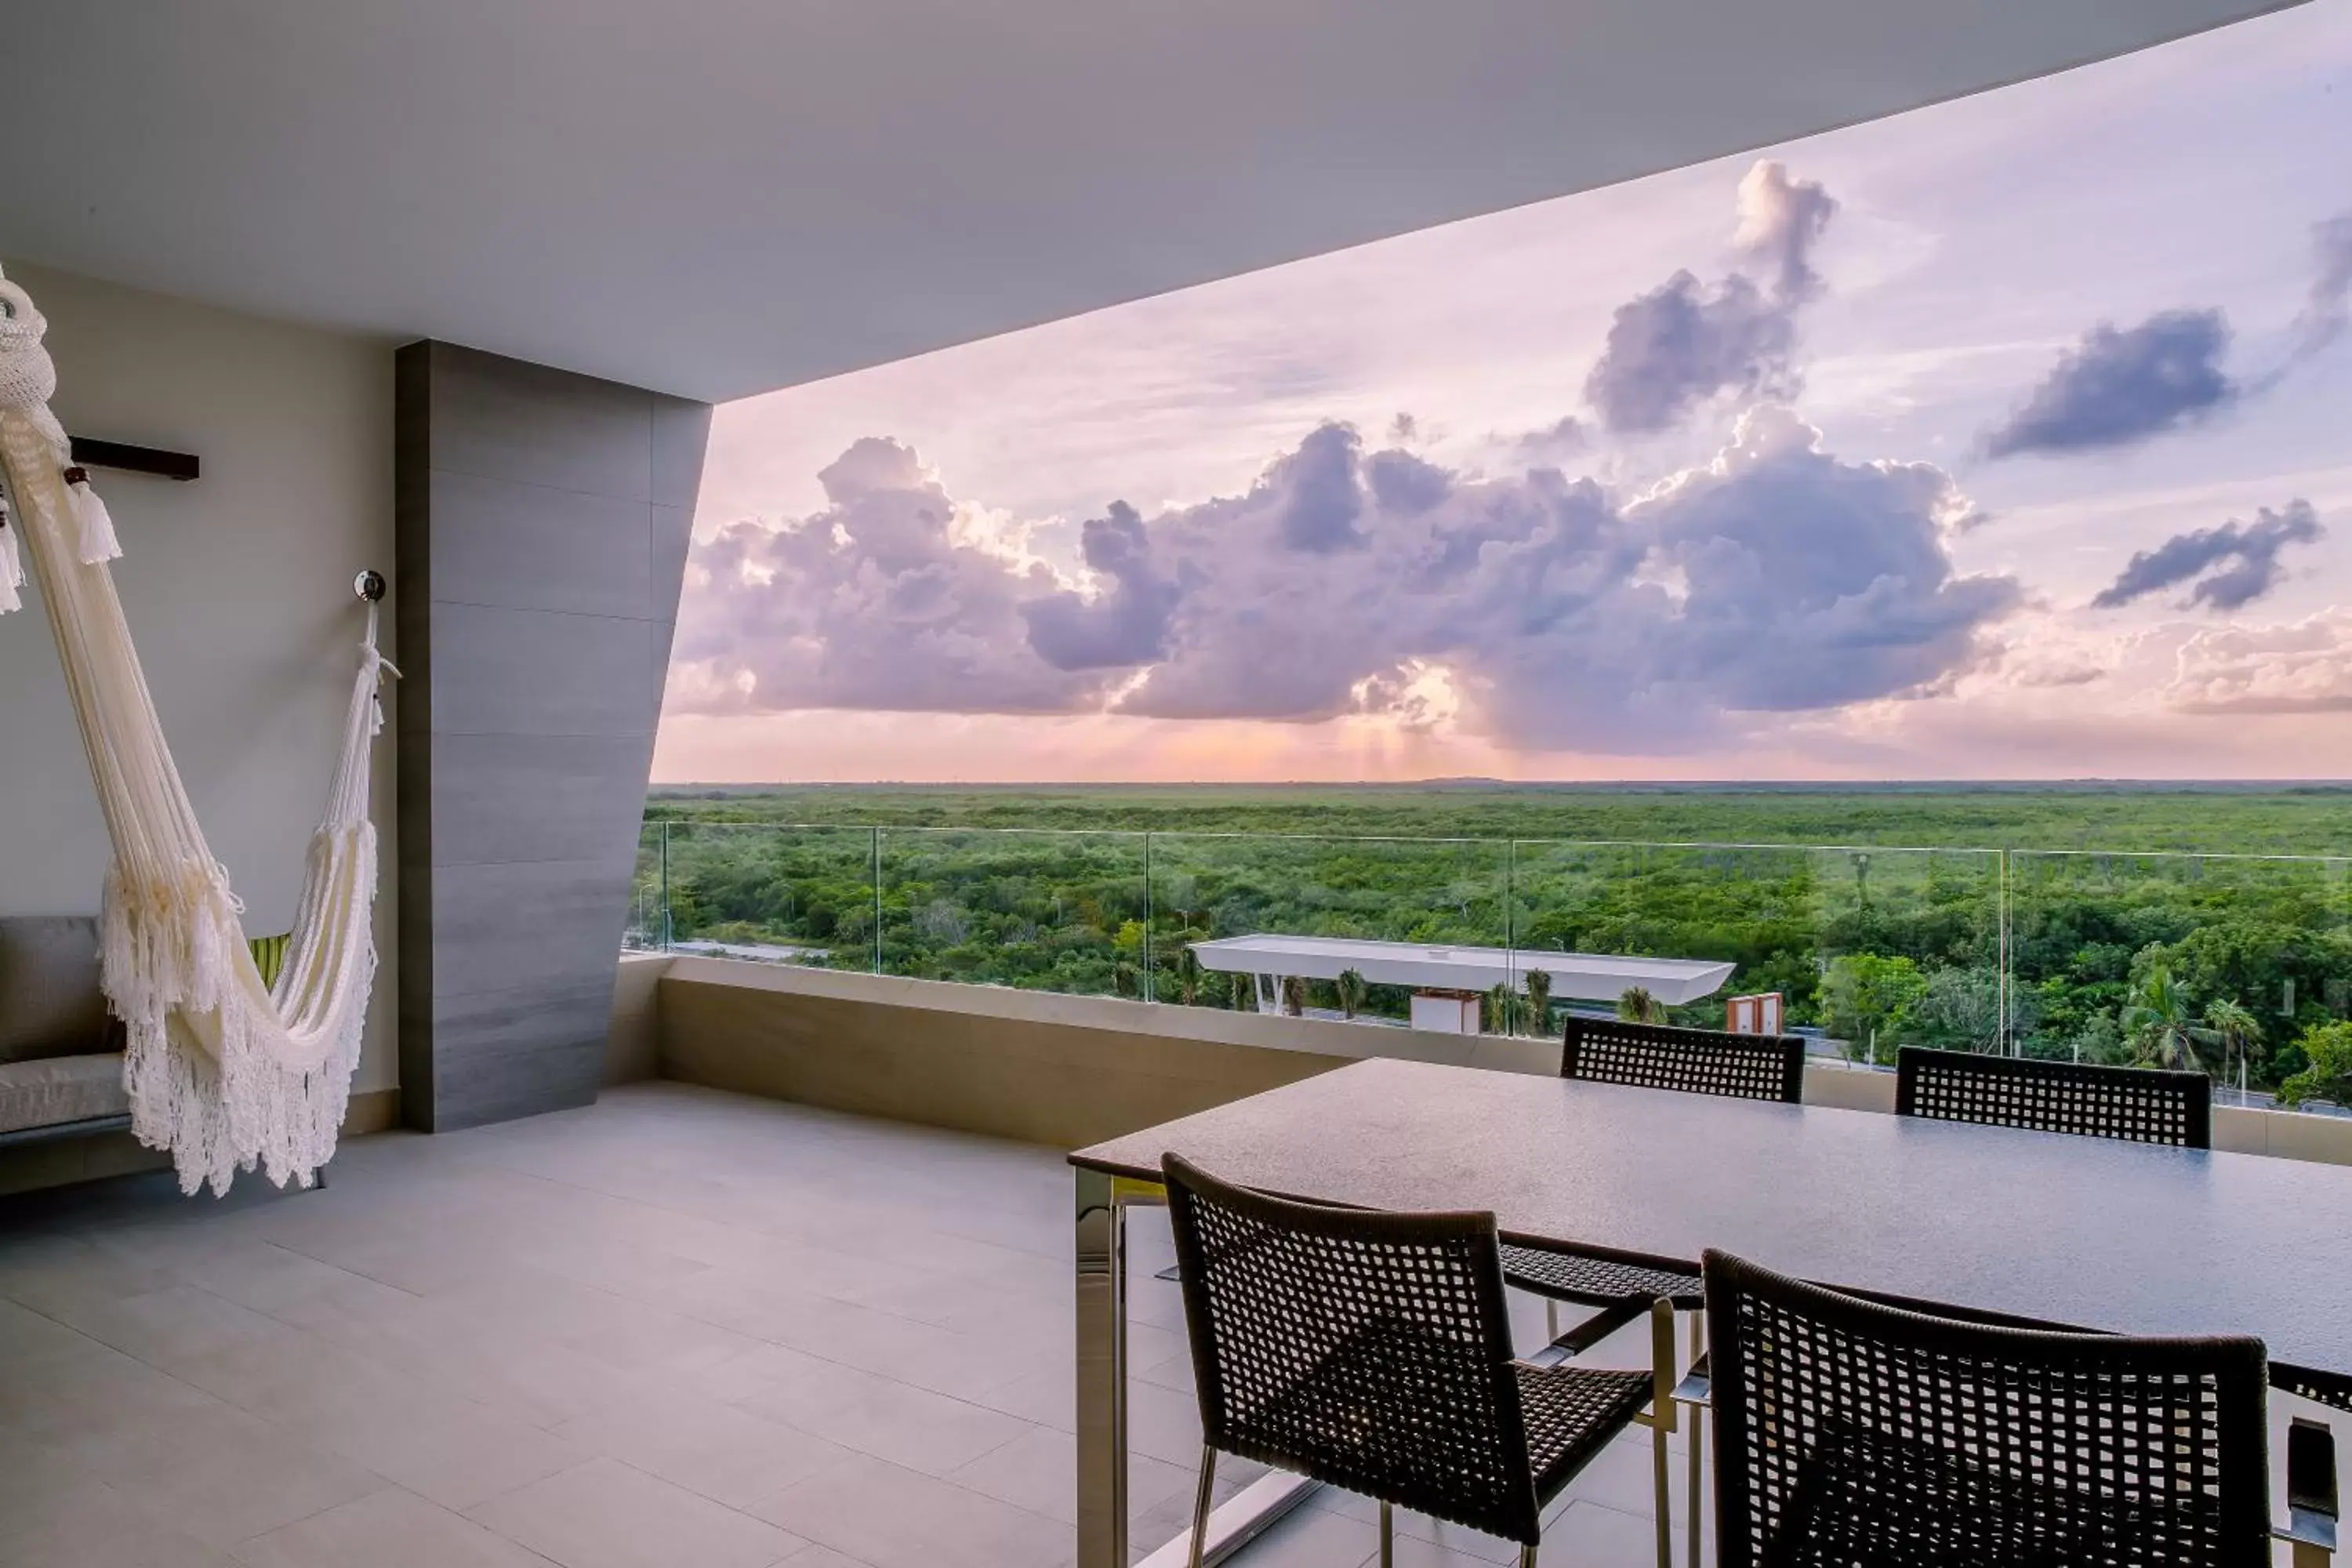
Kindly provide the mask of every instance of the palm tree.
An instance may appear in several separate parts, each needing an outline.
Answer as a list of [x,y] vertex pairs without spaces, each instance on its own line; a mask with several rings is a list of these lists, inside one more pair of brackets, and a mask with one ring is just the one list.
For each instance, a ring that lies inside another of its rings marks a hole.
[[1345,1018],[1353,1020],[1365,1002],[1369,986],[1360,973],[1352,968],[1341,971],[1335,983],[1338,1000]]
[[2235,1000],[2221,998],[2208,1004],[2204,1013],[2204,1024],[2223,1047],[2223,1077],[2231,1077],[2232,1063],[2244,1064],[2252,1047],[2262,1039],[2261,1025],[2253,1014]]
[[1256,979],[1255,975],[1235,971],[1228,976],[1228,988],[1231,1006],[1237,1011],[1252,1011],[1257,1005]]
[[2217,1033],[2196,1022],[2188,992],[2174,980],[2167,967],[2159,964],[2150,969],[2117,1017],[2139,1066],[2154,1066],[2177,1070],[2201,1070],[2204,1067],[2198,1047],[2216,1042]]
[[1645,987],[1631,985],[1622,993],[1617,1005],[1617,1015],[1620,1019],[1632,1022],[1655,1024],[1664,1022],[1665,1009]]
[[1202,984],[1203,971],[1197,955],[1190,944],[1180,948],[1174,965],[1181,1005],[1194,1005]]
[[1286,976],[1282,982],[1284,1010],[1292,1016],[1303,1016],[1307,999],[1307,982],[1303,976]]
[[1531,1033],[1539,1037],[1549,1033],[1551,978],[1547,971],[1530,970],[1524,978]]
[[1499,982],[1488,992],[1486,999],[1487,1032],[1496,1035],[1509,1035],[1512,1031],[1512,1017],[1516,997],[1507,984]]

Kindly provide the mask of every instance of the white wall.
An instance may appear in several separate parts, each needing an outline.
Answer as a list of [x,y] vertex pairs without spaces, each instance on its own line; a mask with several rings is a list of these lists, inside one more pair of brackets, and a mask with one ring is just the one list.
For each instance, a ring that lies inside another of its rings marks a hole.
[[[348,584],[361,566],[393,569],[393,343],[249,318],[13,262],[5,272],[28,290],[49,322],[48,345],[59,370],[56,410],[72,433],[198,454],[204,475],[191,485],[97,470],[126,554],[114,574],[163,721],[213,849],[229,868],[253,935],[291,925],[307,837],[323,805],[362,619]],[[108,848],[45,616],[33,595],[21,614],[0,617],[0,914],[95,912]],[[373,784],[385,879],[375,920],[381,965],[356,1090],[387,1089],[395,1082],[394,736],[389,727],[380,742]],[[387,604],[383,643],[397,659]]]

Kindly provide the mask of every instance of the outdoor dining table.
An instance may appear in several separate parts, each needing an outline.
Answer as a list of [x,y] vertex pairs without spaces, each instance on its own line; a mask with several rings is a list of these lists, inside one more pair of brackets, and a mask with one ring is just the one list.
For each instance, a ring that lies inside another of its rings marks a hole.
[[[2352,1168],[2270,1157],[2143,1145],[1815,1106],[1738,1100],[1395,1059],[1371,1059],[1076,1152],[1078,1568],[1128,1568],[1125,1209],[1160,1201],[1160,1156],[1172,1151],[1225,1179],[1294,1198],[1370,1208],[1493,1210],[1505,1240],[1694,1267],[1710,1246],[1821,1283],[2123,1333],[2255,1333],[2267,1342],[2277,1382],[2352,1389]],[[1276,1472],[1219,1508],[1212,1522],[1212,1559],[1230,1553],[1302,1499],[1314,1483]],[[1163,1555],[1183,1562],[1181,1539]]]

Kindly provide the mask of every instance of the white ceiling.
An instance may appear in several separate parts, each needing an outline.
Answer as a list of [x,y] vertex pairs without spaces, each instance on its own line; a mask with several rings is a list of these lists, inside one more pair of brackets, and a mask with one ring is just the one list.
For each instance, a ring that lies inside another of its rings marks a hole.
[[1448,220],[1632,177],[2037,75],[2279,7],[2270,0],[9,0],[0,37],[12,67],[0,106],[0,252],[208,302],[389,334],[437,337],[698,397],[729,399]]

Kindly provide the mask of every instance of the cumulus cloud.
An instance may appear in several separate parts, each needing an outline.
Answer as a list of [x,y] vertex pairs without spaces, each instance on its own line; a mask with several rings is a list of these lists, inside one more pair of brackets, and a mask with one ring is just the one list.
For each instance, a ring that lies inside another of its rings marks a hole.
[[1083,527],[1084,589],[1058,582],[1046,568],[953,540],[958,506],[903,446],[863,440],[824,474],[828,508],[779,530],[740,523],[698,547],[681,617],[679,705],[725,709],[845,707],[1314,721],[1369,711],[1420,726],[1444,720],[1509,745],[1637,752],[1696,743],[1759,715],[1798,713],[1926,690],[1980,659],[1979,635],[2020,603],[2012,579],[1958,575],[1943,542],[1968,505],[1948,475],[1928,464],[1848,463],[1821,449],[1818,434],[1785,409],[1753,409],[1716,459],[1629,500],[1543,465],[1506,479],[1477,479],[1391,448],[1365,457],[1352,429],[1325,425],[1276,458],[1247,491],[1146,518],[1122,504]]
[[2218,526],[2178,534],[2154,550],[2136,552],[2119,576],[2093,600],[2094,608],[2116,608],[2183,584],[2195,583],[2187,604],[2225,612],[2235,610],[2268,594],[2284,577],[2279,553],[2290,543],[2316,542],[2325,532],[2310,502],[2297,498],[2276,513],[2264,507],[2250,525],[2232,519]]
[[1365,542],[1355,527],[1364,507],[1359,472],[1361,440],[1352,426],[1330,422],[1309,433],[1297,450],[1274,463],[1261,482],[1261,490],[1278,497],[1281,538],[1288,548],[1314,554],[1358,547]]
[[2333,606],[2300,620],[2274,626],[2210,628],[2195,633],[2180,647],[2174,678],[2165,692],[2172,706],[2186,711],[2210,713],[2326,713],[2352,711],[2352,610]]
[[1825,231],[1838,205],[1819,183],[1790,180],[1783,163],[1769,160],[1756,163],[1743,178],[1738,195],[1738,226],[1734,243],[1770,268],[1776,297],[1792,302],[1811,299],[1821,291],[1822,280],[1811,263],[1811,249]]
[[2305,306],[2295,320],[2294,354],[2299,359],[2317,353],[2333,343],[2352,321],[2352,211],[2314,226],[2313,237],[2317,264]]
[[1182,591],[1178,582],[1156,571],[1144,522],[1133,508],[1123,501],[1111,504],[1108,517],[1088,521],[1082,527],[1081,547],[1084,563],[1108,586],[1091,599],[1076,592],[1059,592],[1021,605],[1031,647],[1048,664],[1062,671],[1129,668],[1154,660],[1163,653],[1169,616]]
[[1449,470],[1402,450],[1389,449],[1373,454],[1365,463],[1366,479],[1377,504],[1385,510],[1411,514],[1426,510],[1444,500],[1454,482]]
[[2227,321],[2219,310],[2163,310],[2129,330],[2101,322],[2063,355],[2020,410],[1985,437],[1985,450],[1993,458],[2032,452],[2059,453],[2123,447],[2200,421],[2231,403],[2241,391],[2220,364],[2231,339]]
[[705,710],[778,710],[809,708],[1020,712],[1065,712],[1100,697],[1102,677],[1056,668],[1032,650],[1023,605],[1058,587],[1049,571],[955,539],[959,509],[910,448],[890,440],[861,438],[819,475],[829,505],[780,531],[742,521],[696,545],[681,602],[676,652],[679,704]]
[[1601,357],[1589,373],[1584,394],[1611,431],[1644,434],[1670,427],[1699,403],[1719,393],[1791,396],[1799,382],[1791,361],[1797,309],[1820,293],[1821,280],[1810,256],[1837,206],[1819,183],[1792,181],[1780,163],[1763,160],[1751,167],[1739,187],[1737,246],[1765,272],[1765,283],[1735,270],[1709,288],[1687,269],[1678,270],[1663,284],[1616,309]]
[[[1570,414],[1538,430],[1525,432],[1509,442],[1517,456],[1530,462],[1553,461],[1582,452],[1590,444],[1584,423]],[[1496,437],[1497,441],[1510,438]]]

